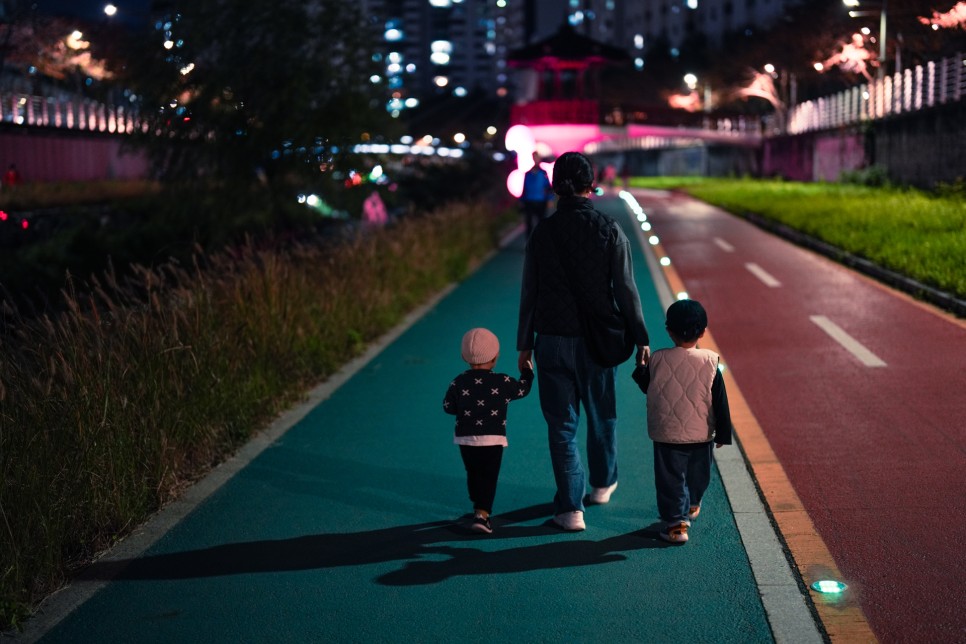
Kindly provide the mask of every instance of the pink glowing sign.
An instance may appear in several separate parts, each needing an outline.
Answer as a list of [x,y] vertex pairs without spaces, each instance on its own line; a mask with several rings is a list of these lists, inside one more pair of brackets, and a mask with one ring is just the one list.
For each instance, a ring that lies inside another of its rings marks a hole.
[[[505,146],[508,151],[515,152],[517,157],[517,168],[512,171],[507,179],[507,189],[514,197],[518,198],[523,194],[524,176],[534,165],[534,154],[537,150],[537,143],[532,132],[526,125],[514,125],[507,132],[505,138]],[[540,162],[540,166],[545,170],[552,181],[553,163]]]

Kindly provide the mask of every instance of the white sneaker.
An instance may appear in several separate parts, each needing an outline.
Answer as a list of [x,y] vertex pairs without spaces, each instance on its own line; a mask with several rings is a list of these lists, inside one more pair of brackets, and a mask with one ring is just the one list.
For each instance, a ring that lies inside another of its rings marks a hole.
[[612,494],[617,487],[618,483],[615,480],[615,483],[607,487],[597,488],[592,488],[592,490],[588,496],[588,501],[594,504],[607,504],[609,501]]
[[563,513],[553,516],[554,523],[566,531],[583,531],[586,527],[583,517],[583,511],[572,511]]

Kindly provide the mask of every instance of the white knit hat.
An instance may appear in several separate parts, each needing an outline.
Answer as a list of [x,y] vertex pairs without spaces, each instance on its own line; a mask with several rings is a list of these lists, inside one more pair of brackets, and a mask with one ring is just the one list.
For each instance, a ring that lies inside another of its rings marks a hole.
[[461,347],[462,358],[470,365],[479,365],[487,363],[496,358],[499,352],[499,342],[496,336],[490,331],[484,328],[475,328],[468,331],[463,337]]

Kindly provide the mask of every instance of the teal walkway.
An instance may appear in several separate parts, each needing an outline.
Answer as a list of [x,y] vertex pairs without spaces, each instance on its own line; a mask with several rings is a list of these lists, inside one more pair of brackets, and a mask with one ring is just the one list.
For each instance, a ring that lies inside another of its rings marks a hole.
[[[564,533],[548,524],[554,487],[537,392],[509,407],[509,440],[496,501],[493,536],[476,536],[458,526],[469,507],[458,449],[452,443],[452,418],[442,413],[441,402],[450,378],[464,368],[458,350],[465,329],[483,325],[496,332],[504,348],[496,370],[515,371],[514,343],[523,243],[519,236],[435,304],[216,489],[194,507],[168,510],[179,516],[157,537],[146,537],[152,545],[132,559],[116,553],[98,563],[45,611],[28,631],[28,638],[48,642],[669,642],[769,642],[775,640],[725,491],[717,471],[689,543],[681,548],[657,540],[651,450],[645,429],[645,400],[630,378],[630,364],[619,369],[619,486],[610,505],[587,508],[585,533]],[[600,207],[624,221],[634,242],[636,276],[654,349],[668,345],[661,306],[630,218],[619,199],[600,199]]]

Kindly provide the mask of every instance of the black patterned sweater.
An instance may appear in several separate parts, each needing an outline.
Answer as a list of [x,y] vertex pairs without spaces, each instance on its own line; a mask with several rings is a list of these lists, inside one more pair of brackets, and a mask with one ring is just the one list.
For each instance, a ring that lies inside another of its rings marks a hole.
[[[530,391],[535,373],[530,369],[524,369],[521,373],[519,380],[505,374],[479,369],[470,369],[458,375],[450,384],[443,401],[443,411],[456,416],[455,443],[468,445],[505,444],[507,409],[511,401],[525,397]],[[497,441],[480,437],[501,437]]]

